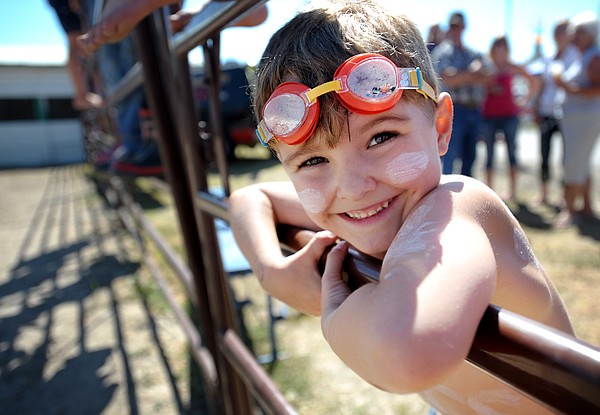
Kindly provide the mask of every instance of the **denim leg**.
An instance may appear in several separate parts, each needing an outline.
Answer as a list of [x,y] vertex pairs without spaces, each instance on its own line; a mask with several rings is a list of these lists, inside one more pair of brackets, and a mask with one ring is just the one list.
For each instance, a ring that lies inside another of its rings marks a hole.
[[508,153],[509,162],[511,167],[517,167],[516,150],[516,138],[519,122],[519,118],[516,116],[513,117],[508,117],[503,119],[503,129],[506,141]]
[[482,118],[480,110],[476,108],[466,108],[466,119],[463,143],[463,161],[461,169],[461,174],[467,176],[472,176],[472,168],[476,158],[476,149],[477,143],[481,130]]
[[[100,72],[106,89],[109,93],[135,63],[135,58],[131,39],[129,37],[119,43],[103,45],[99,52],[99,56]],[[126,148],[128,152],[134,152],[141,147],[141,136],[139,114],[139,110],[144,100],[143,88],[138,88],[116,105],[118,126],[121,134],[121,144]]]
[[496,119],[492,118],[484,118],[482,125],[483,125],[483,130],[487,152],[487,157],[485,166],[487,170],[493,169],[494,155],[495,142],[495,138],[497,127]]
[[457,104],[454,109],[454,114],[452,131],[450,143],[449,144],[447,153],[442,158],[442,168],[443,174],[453,174],[455,159],[462,159],[463,151],[464,135],[466,130],[467,120],[467,115],[466,108]]

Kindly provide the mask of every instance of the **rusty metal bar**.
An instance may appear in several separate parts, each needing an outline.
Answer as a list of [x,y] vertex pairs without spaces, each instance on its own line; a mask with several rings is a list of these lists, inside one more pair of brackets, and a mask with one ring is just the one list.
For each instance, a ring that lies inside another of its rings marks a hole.
[[211,139],[221,182],[221,186],[226,196],[230,195],[229,174],[229,168],[226,155],[224,141],[224,133],[221,118],[221,102],[220,95],[221,91],[220,74],[220,39],[219,35],[215,35],[205,43],[203,48],[204,52],[206,78],[208,85],[208,94],[210,102],[209,109],[209,122]]
[[150,222],[146,217],[140,205],[134,202],[133,198],[129,193],[125,193],[125,188],[120,189],[111,179],[111,183],[116,190],[121,201],[127,205],[139,228],[141,228],[154,244],[161,253],[175,274],[185,287],[188,296],[195,308],[198,305],[192,273],[181,257],[175,252],[158,231]]
[[[189,342],[193,358],[199,366],[206,386],[206,391],[209,395],[209,400],[214,401],[219,387],[219,380],[213,356],[207,348],[203,346],[202,338],[195,325],[188,315],[178,303],[171,292],[167,282],[160,272],[156,263],[152,256],[147,253],[144,256],[144,262],[150,271],[152,276],[162,292],[174,313]],[[213,413],[215,408],[211,408]]]
[[170,49],[175,52],[178,56],[187,55],[187,53],[197,46],[204,43],[210,38],[241,17],[244,13],[257,6],[266,2],[266,0],[239,0],[235,1],[213,1],[214,11],[210,18],[200,21],[193,19],[184,31],[172,37],[170,41]]
[[600,349],[560,332],[495,306],[490,306],[482,319],[470,352],[467,359],[481,368],[520,390],[550,409],[566,414],[600,413]]
[[177,255],[168,243],[164,239],[156,229],[152,226],[143,213],[142,208],[138,205],[132,205],[131,208],[136,218],[148,236],[153,242],[185,287],[188,295],[194,307],[198,307],[198,300],[196,297],[196,292],[192,274],[188,266],[183,261],[179,255]]
[[134,91],[138,87],[142,86],[144,81],[141,62],[136,62],[114,87],[107,92],[106,103],[109,105],[115,105],[121,101]]
[[294,415],[297,413],[273,383],[269,376],[257,362],[255,357],[249,351],[237,334],[231,330],[227,330],[223,336],[223,350],[230,362],[237,368],[244,382],[253,392],[253,396],[255,396],[260,403],[262,408],[270,414],[277,415]]
[[223,220],[229,222],[229,218],[228,205],[222,198],[214,195],[208,192],[202,191],[197,192],[196,199],[196,206],[207,214],[212,216]]
[[[218,7],[215,14],[209,19],[197,22],[192,21],[183,32],[172,37],[170,43],[170,48],[176,51],[177,55],[181,56],[185,55],[194,48],[205,42],[213,35],[232,23],[244,13],[252,8],[265,3],[266,0],[249,0],[244,1],[230,1],[214,2]],[[110,105],[114,105],[119,102],[144,83],[144,75],[141,64],[138,61],[112,89],[107,92],[106,102]]]

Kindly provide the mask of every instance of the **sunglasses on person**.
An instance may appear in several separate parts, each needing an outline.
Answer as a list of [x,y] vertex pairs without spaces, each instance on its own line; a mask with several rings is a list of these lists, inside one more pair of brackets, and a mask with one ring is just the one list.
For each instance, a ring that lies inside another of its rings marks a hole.
[[350,111],[361,114],[374,114],[389,110],[400,100],[404,89],[413,89],[437,103],[434,90],[422,77],[420,68],[399,68],[389,59],[381,55],[372,53],[365,53],[351,57],[339,66],[334,75],[334,79],[311,89],[305,85],[297,82],[285,82],[277,87],[264,106],[261,120],[256,131],[259,139],[264,146],[272,139],[291,145],[297,145],[306,141],[314,132],[319,118],[320,108],[318,97],[330,92],[335,92],[342,105]]

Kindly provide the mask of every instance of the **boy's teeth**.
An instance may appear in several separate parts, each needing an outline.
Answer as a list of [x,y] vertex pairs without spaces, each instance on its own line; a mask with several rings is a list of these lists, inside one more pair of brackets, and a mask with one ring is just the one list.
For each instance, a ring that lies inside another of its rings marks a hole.
[[347,212],[347,215],[352,218],[357,219],[364,219],[372,216],[380,212],[389,206],[389,201],[386,201],[378,207],[370,210],[369,211],[357,212]]

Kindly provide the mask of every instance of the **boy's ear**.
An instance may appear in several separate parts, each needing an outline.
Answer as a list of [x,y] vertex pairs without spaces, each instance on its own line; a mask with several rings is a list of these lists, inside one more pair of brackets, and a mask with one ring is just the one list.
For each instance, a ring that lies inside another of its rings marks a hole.
[[441,157],[447,152],[451,136],[453,116],[453,104],[450,95],[443,91],[438,98],[436,113],[435,126],[437,134],[438,152]]

